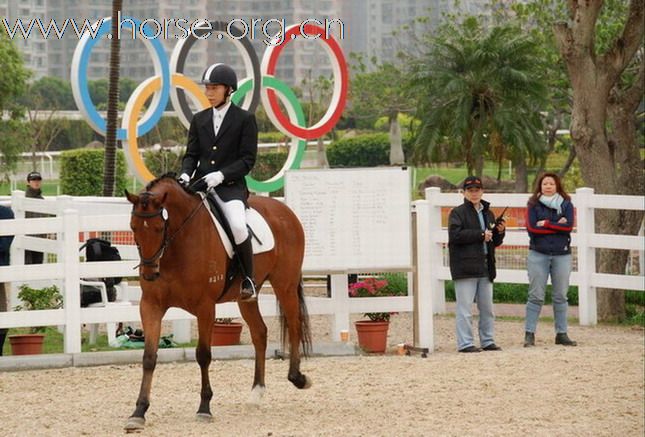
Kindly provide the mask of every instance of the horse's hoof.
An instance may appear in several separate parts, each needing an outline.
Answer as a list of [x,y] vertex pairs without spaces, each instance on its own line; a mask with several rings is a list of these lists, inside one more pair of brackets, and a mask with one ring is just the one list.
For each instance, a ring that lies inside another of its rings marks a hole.
[[206,413],[197,413],[196,416],[197,421],[199,422],[208,423],[213,422],[213,418],[212,414]]
[[261,402],[263,396],[265,392],[265,387],[263,386],[258,385],[254,387],[253,388],[249,396],[248,402],[246,402],[250,405],[253,405],[258,406]]
[[312,379],[305,375],[304,374],[305,379],[305,383],[302,389],[309,389],[313,384],[313,383]]
[[143,430],[145,426],[145,418],[139,417],[131,417],[129,418],[128,418],[127,422],[124,428],[128,433]]

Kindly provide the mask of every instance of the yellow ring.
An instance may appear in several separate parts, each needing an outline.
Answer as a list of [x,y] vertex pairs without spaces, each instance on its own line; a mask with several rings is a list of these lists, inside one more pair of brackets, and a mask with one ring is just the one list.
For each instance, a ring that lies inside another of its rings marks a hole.
[[[137,135],[137,124],[140,113],[148,97],[161,88],[161,77],[155,76],[141,83],[133,93],[131,99],[134,97],[131,107],[125,107],[123,124],[127,131],[127,137],[124,146],[126,157],[138,180],[144,184],[156,178],[148,169],[139,153]],[[171,85],[182,89],[194,95],[202,106],[205,109],[211,106],[206,96],[200,87],[195,82],[183,75],[175,73],[171,78]]]

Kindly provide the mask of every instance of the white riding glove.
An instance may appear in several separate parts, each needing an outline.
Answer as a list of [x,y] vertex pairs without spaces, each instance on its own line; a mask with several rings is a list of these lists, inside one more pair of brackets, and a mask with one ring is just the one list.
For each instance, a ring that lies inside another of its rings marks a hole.
[[206,174],[203,178],[207,185],[209,190],[214,188],[219,185],[224,181],[224,176],[221,171],[215,171],[217,172],[213,172]]
[[189,175],[185,173],[183,173],[180,175],[178,180],[180,184],[184,186],[188,186],[190,179]]

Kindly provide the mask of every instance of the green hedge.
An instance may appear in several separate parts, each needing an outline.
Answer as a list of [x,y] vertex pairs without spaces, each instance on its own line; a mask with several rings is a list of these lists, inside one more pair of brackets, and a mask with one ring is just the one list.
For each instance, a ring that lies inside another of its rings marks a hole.
[[[62,194],[81,196],[101,196],[103,191],[104,149],[75,149],[77,150],[66,151],[61,154],[60,182]],[[126,163],[122,150],[117,150],[116,175],[116,188],[114,194],[118,196],[122,195],[126,186]]]
[[168,149],[161,149],[163,150],[154,151],[148,150],[143,153],[143,159],[145,164],[150,172],[157,177],[158,177],[169,172],[173,172],[180,173],[182,156]]
[[327,147],[327,156],[330,167],[370,167],[384,165],[389,165],[389,153],[390,145],[389,138],[387,133],[376,133],[374,134],[359,135],[353,138],[343,139],[334,142]]
[[[288,152],[279,150],[271,151],[258,153],[255,164],[251,172],[251,176],[258,181],[263,181],[275,175],[283,166],[288,156]],[[284,191],[281,187],[281,189],[271,193],[272,196],[280,197],[284,195]]]
[[269,132],[259,132],[258,137],[258,143],[282,143],[289,139],[284,134],[276,131],[271,131]]

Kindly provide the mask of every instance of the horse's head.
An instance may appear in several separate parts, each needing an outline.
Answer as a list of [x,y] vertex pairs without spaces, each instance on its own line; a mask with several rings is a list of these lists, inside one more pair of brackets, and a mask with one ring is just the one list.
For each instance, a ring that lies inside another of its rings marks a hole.
[[132,194],[126,191],[125,192],[127,198],[133,205],[131,216],[130,226],[134,234],[134,238],[137,245],[141,261],[139,266],[142,278],[147,281],[153,281],[159,277],[159,260],[162,256],[168,242],[167,229],[167,212],[163,206],[168,192],[158,193],[146,191],[138,195]]

